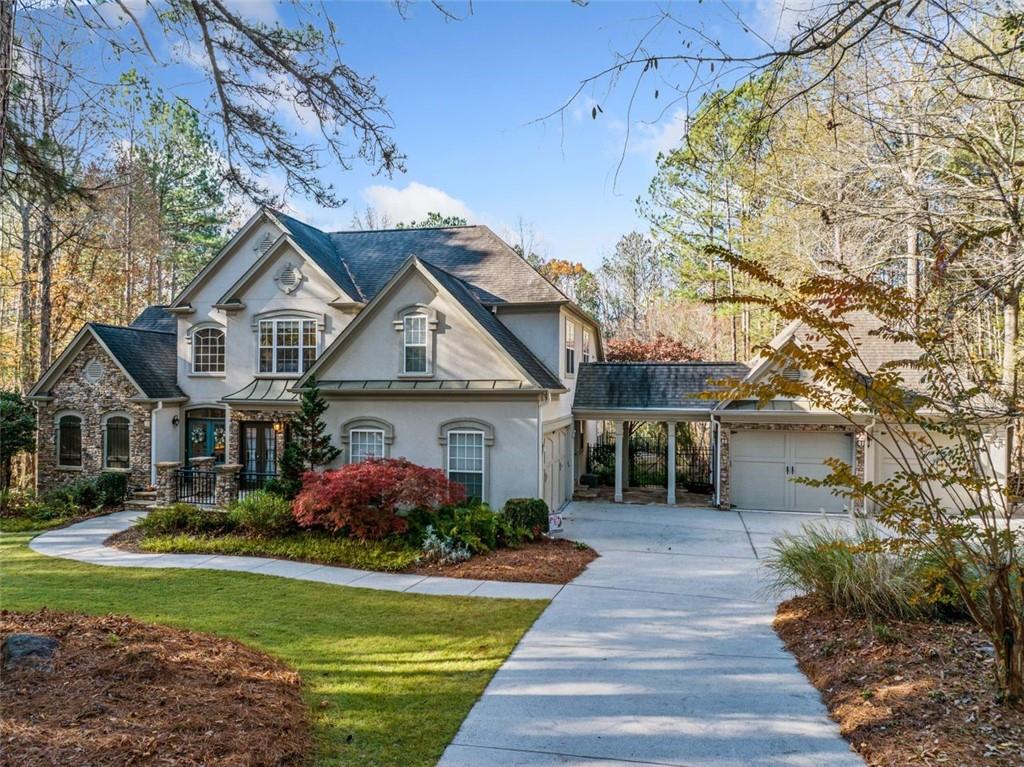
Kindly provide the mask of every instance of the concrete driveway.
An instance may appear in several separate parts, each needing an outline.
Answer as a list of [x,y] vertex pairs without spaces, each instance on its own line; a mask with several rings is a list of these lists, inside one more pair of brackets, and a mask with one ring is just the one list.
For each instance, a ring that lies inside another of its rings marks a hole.
[[775,601],[764,593],[760,557],[765,557],[773,536],[814,519],[809,516],[577,502],[568,508],[565,536],[593,545],[602,555],[580,578],[559,593],[493,679],[439,762],[442,767],[584,765],[588,767],[675,765],[690,767],[750,767],[769,765],[800,767],[863,767],[864,762],[848,748],[819,698],[771,629]]

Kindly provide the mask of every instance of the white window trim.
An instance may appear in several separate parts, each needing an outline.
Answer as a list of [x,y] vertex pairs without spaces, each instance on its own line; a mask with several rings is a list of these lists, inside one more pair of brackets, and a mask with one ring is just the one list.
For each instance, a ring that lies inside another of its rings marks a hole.
[[[402,364],[402,374],[407,375],[417,375],[422,376],[430,374],[430,363],[428,351],[429,345],[429,321],[426,315],[421,313],[411,313],[403,317]],[[410,370],[406,367],[407,363],[407,351],[411,348],[422,348],[424,353],[424,365],[422,370]],[[423,328],[423,343],[410,343],[409,339],[410,333],[410,324],[413,320],[422,322]]]
[[[54,447],[55,451],[54,458],[56,468],[61,470],[76,471],[84,471],[85,419],[81,412],[72,410],[62,410],[54,414]],[[60,420],[67,416],[72,416],[79,419],[80,439],[80,463],[77,465],[60,464],[61,449],[60,442]]]
[[581,363],[584,364],[591,362],[592,358],[592,344],[593,340],[592,335],[589,329],[584,328],[582,334],[582,346]]
[[481,501],[486,501],[487,493],[487,483],[488,469],[486,435],[481,429],[450,429],[447,433],[448,439],[446,447],[446,476],[451,482],[451,451],[453,447],[450,437],[454,435],[480,435],[481,469],[477,471],[464,470],[456,472],[462,474],[480,474],[481,496]]
[[383,433],[383,458],[389,458],[394,440],[394,429],[391,423],[378,418],[368,417],[362,417],[350,420],[344,423],[341,428],[341,440],[344,450],[344,459],[346,463],[352,463],[351,448],[351,442],[350,438],[353,431],[377,431]]
[[[281,315],[283,316],[265,317],[255,320],[256,336],[256,342],[255,377],[263,378],[298,379],[309,369],[302,366],[303,349],[308,348],[301,343],[304,335],[303,322],[313,322],[315,336],[313,365],[321,353],[322,335],[321,328],[315,319],[307,316],[297,315]],[[299,370],[295,372],[277,372],[277,325],[282,322],[300,322],[298,352]],[[261,352],[263,348],[261,344],[261,331],[263,323],[270,323],[272,327],[272,358],[271,363],[272,371],[260,371]]]
[[[434,368],[436,335],[439,325],[439,313],[433,308],[425,304],[414,304],[402,308],[394,314],[393,327],[402,336],[398,345],[398,378],[427,379],[434,377]],[[406,364],[405,351],[407,347],[405,329],[406,319],[416,316],[426,317],[426,331],[425,344],[426,370],[412,372],[406,371]]]
[[[211,322],[205,322],[194,325],[187,330],[186,339],[190,347],[190,351],[189,355],[190,359],[189,376],[200,378],[222,378],[226,376],[227,358],[227,347],[226,328],[222,324]],[[224,369],[220,371],[195,371],[195,350],[194,337],[196,333],[203,330],[218,330],[222,333],[224,345]]]
[[352,435],[359,434],[374,434],[380,436],[381,452],[380,456],[372,456],[375,458],[387,458],[387,447],[385,435],[385,431],[379,428],[363,427],[355,427],[348,430],[349,453],[348,458],[348,463],[359,463],[369,459],[370,455],[359,460],[356,459],[354,448],[355,442]]
[[[101,418],[102,464],[103,468],[118,471],[125,471],[132,468],[131,461],[131,446],[133,438],[133,420],[131,416],[128,412],[120,411],[105,413]],[[108,467],[108,442],[107,425],[111,418],[123,418],[127,420],[128,424],[128,467]]]
[[490,479],[490,466],[491,460],[490,451],[495,441],[495,431],[493,426],[487,422],[474,419],[457,419],[442,424],[439,433],[439,442],[443,449],[443,466],[446,477],[450,477],[450,452],[449,435],[457,433],[473,433],[482,435],[483,450],[482,471],[482,502],[488,502],[490,495],[489,483]]
[[[564,346],[563,363],[565,371],[565,377],[570,378],[575,377],[577,367],[576,352],[576,324],[570,319],[566,317],[564,328]],[[571,371],[569,366],[570,357],[570,352],[572,363]],[[570,327],[572,330],[572,338],[570,344]]]

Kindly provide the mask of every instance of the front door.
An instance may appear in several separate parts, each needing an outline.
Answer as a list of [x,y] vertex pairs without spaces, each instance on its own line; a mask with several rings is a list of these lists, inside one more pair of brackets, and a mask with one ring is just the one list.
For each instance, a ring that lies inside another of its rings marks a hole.
[[256,475],[267,475],[274,476],[277,472],[277,436],[272,423],[266,422],[244,422],[241,428],[241,441],[243,472],[251,476]]
[[225,460],[226,433],[224,411],[213,408],[204,408],[186,412],[186,448],[187,458],[213,456],[216,464],[223,464]]

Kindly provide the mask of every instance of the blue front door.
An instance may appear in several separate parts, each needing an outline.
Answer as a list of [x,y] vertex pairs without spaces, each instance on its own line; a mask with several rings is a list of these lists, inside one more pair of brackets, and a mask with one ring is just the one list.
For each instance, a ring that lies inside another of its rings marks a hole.
[[214,456],[216,464],[223,464],[225,460],[226,431],[224,413],[215,409],[209,408],[188,412],[186,420],[186,450],[188,458],[208,456]]

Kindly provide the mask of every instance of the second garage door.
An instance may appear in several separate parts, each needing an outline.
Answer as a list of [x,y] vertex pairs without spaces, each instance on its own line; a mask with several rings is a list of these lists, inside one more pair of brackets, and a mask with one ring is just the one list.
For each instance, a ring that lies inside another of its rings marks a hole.
[[753,509],[816,512],[845,512],[847,499],[832,495],[828,488],[816,488],[791,481],[797,477],[824,478],[830,471],[823,461],[830,456],[849,463],[852,450],[852,437],[848,434],[829,432],[793,432],[757,430],[753,431],[735,431],[730,436],[730,499],[733,506],[743,509]]

